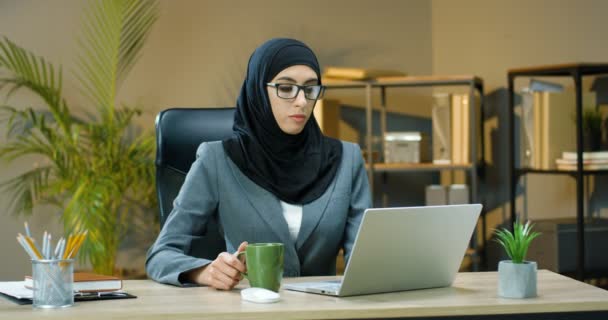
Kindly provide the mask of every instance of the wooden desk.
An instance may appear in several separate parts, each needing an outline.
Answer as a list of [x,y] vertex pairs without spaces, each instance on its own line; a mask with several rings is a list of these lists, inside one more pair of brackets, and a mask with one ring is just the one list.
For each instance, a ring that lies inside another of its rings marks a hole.
[[[597,288],[548,271],[541,270],[538,275],[538,297],[531,299],[501,299],[496,296],[497,272],[477,273],[459,273],[453,287],[340,298],[288,291],[281,291],[282,301],[274,304],[257,304],[241,301],[239,291],[217,291],[208,287],[180,288],[160,284],[147,280],[125,281],[125,290],[139,297],[135,299],[82,302],[72,307],[60,310],[33,310],[31,306],[20,306],[0,298],[0,319],[77,319],[81,320],[114,319],[281,319],[408,318],[434,317],[444,319],[608,319],[608,291]],[[306,281],[312,278],[291,278],[284,282]]]

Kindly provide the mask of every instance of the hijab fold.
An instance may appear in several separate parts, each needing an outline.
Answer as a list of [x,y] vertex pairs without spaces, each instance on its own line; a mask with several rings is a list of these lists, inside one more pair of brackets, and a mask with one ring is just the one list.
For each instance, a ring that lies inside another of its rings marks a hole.
[[246,176],[258,185],[277,196],[282,201],[293,204],[304,204],[314,201],[324,193],[333,180],[337,172],[342,154],[342,146],[340,141],[324,136],[312,114],[301,133],[293,135],[282,132],[273,115],[268,96],[266,86],[277,74],[286,68],[295,65],[306,65],[314,70],[321,85],[320,69],[316,57],[310,48],[303,43],[294,39],[277,38],[268,41],[256,49],[250,58],[246,76],[238,98],[233,127],[234,136],[223,141],[223,147],[228,156]]

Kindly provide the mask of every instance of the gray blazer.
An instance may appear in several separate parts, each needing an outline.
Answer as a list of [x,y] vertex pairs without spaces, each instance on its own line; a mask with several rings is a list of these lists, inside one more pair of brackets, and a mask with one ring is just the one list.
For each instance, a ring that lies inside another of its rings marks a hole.
[[203,234],[207,222],[212,215],[216,215],[223,230],[227,251],[235,252],[241,242],[279,242],[285,244],[284,277],[323,275],[336,275],[336,257],[340,248],[344,249],[346,262],[349,257],[364,210],[371,206],[371,198],[367,176],[360,149],[356,144],[343,142],[343,153],[340,167],[332,183],[321,197],[303,207],[301,227],[295,243],[290,236],[279,199],[271,193],[260,187],[243,174],[225,153],[221,141],[201,143],[197,151],[197,160],[193,163],[182,187],[174,202],[174,207],[157,239],[147,254],[146,267],[147,274],[156,281],[176,285],[184,285],[179,278],[181,273],[210,264],[211,260],[197,258],[186,255],[193,239]]

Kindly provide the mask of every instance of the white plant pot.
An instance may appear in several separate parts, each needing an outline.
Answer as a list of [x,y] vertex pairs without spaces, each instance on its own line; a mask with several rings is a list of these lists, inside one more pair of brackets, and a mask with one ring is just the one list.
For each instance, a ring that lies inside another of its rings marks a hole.
[[510,260],[504,260],[499,262],[498,271],[499,275],[498,292],[498,296],[506,298],[528,298],[537,296],[537,266],[536,262],[525,261],[524,263],[514,263]]

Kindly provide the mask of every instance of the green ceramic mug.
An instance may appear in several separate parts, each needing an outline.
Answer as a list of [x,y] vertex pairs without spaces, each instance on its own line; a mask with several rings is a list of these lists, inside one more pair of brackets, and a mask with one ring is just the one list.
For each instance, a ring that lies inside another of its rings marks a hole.
[[240,253],[239,256],[244,255],[247,267],[247,272],[242,275],[247,278],[251,287],[256,287],[265,288],[277,292],[279,291],[283,273],[284,263],[284,245],[281,243],[255,243],[248,244],[246,250]]

